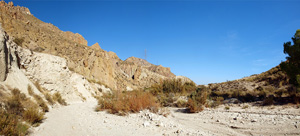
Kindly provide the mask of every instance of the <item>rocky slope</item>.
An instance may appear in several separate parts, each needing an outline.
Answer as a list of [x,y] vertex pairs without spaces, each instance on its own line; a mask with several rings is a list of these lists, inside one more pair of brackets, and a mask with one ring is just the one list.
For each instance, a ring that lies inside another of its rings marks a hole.
[[30,12],[28,8],[16,6],[11,2],[8,4],[1,0],[0,5],[0,21],[4,29],[10,36],[14,37],[16,44],[33,51],[55,55],[66,59],[66,66],[70,68],[70,70],[82,75],[90,81],[104,84],[113,89],[124,90],[128,90],[147,87],[154,83],[158,83],[160,80],[177,77],[167,68],[151,64],[144,60],[133,57],[123,61],[113,52],[108,52],[102,49],[97,42],[92,46],[87,46],[87,41],[79,34],[75,34],[71,32],[63,32],[53,25],[49,23],[45,23],[33,16]]
[[12,38],[5,33],[0,26],[0,62],[1,66],[0,79],[1,77],[0,85],[4,92],[9,93],[12,88],[17,88],[23,93],[29,96],[28,93],[28,86],[31,86],[36,94],[43,96],[39,90],[37,84],[41,86],[51,94],[58,92],[67,100],[67,103],[82,101],[93,98],[93,94],[94,95],[110,91],[102,85],[91,83],[83,76],[69,70],[67,66],[67,61],[63,58],[43,53],[37,53],[19,46],[15,43],[14,43]]

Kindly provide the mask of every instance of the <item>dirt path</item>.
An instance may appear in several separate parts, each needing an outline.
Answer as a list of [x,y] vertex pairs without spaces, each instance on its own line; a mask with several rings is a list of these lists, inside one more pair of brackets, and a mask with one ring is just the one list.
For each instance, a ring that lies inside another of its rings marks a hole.
[[272,109],[254,107],[250,107],[247,109],[242,109],[241,106],[233,106],[228,110],[224,110],[224,105],[212,110],[208,109],[196,114],[189,114],[181,112],[181,110],[176,108],[170,108],[170,115],[167,117],[152,113],[146,110],[136,114],[131,114],[127,116],[122,116],[112,115],[105,112],[95,112],[94,109],[97,103],[95,100],[86,102],[74,103],[68,106],[61,107],[52,109],[49,113],[46,114],[47,119],[39,127],[33,128],[33,131],[31,135],[36,136],[44,135],[51,136],[78,136],[87,135],[91,136],[108,135],[118,136],[147,135],[158,135],[156,136],[166,135],[231,135],[300,135],[300,110],[293,108],[276,107]]

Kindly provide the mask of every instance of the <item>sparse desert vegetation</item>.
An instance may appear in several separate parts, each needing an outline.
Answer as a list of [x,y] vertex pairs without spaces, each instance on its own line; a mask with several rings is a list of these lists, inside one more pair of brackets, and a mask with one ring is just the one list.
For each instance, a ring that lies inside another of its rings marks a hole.
[[41,122],[44,118],[44,112],[41,112],[39,107],[32,101],[28,98],[27,98],[25,94],[21,93],[17,88],[11,90],[11,95],[9,96],[2,97],[1,101],[5,103],[4,104],[5,108],[1,108],[0,110],[0,114],[1,118],[0,119],[0,135],[26,135],[28,132],[29,124],[32,125],[36,125]]
[[125,115],[130,112],[131,113],[139,112],[140,111],[146,109],[148,109],[152,111],[157,111],[159,106],[159,103],[157,103],[156,99],[151,93],[140,91],[133,91],[129,92],[116,92],[112,94],[106,94],[103,96],[98,98],[98,106],[96,107],[96,111],[98,111],[107,110],[109,113],[121,115]]

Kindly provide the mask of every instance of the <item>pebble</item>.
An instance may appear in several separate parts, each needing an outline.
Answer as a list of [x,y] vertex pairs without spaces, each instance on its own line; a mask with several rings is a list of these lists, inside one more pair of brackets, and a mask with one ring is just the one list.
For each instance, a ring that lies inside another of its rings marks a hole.
[[143,124],[144,127],[149,127],[150,125],[151,124],[147,121],[146,120]]
[[252,119],[251,122],[257,122],[257,119]]

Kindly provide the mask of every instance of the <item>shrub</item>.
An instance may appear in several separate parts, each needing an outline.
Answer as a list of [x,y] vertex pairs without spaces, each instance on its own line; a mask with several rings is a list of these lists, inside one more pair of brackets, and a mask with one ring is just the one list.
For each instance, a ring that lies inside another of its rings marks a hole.
[[6,136],[15,135],[26,135],[28,130],[29,126],[25,125],[26,124],[20,123],[18,120],[19,118],[20,117],[14,114],[9,113],[2,110],[0,110],[0,135],[8,135]]
[[149,88],[151,93],[154,95],[157,95],[161,93],[167,94],[171,93],[175,93],[184,94],[187,92],[192,92],[196,90],[196,84],[193,82],[187,82],[183,83],[180,79],[173,79],[171,80],[164,80],[159,83],[160,84],[155,84],[153,85]]
[[173,93],[167,94],[161,93],[156,96],[158,101],[162,106],[166,107],[170,106],[173,106],[174,99],[173,101],[174,94]]
[[262,104],[263,106],[270,105],[274,104],[274,98],[272,96],[268,96],[270,97],[267,97],[264,99]]
[[223,107],[226,109],[224,110],[229,110],[231,108],[228,106]]
[[67,105],[66,101],[64,100],[59,92],[57,92],[53,94],[53,100],[58,102],[59,104],[63,105]]
[[199,104],[194,100],[193,100],[190,98],[189,98],[187,103],[188,111],[191,113],[195,113],[199,112],[203,110],[203,105]]
[[175,104],[176,107],[186,107],[187,105],[187,101],[185,100],[178,100]]
[[49,110],[48,106],[47,105],[43,99],[42,100],[42,96],[41,98],[40,96],[35,94],[34,97],[39,106],[41,107],[44,112],[48,112]]
[[31,100],[32,99],[28,99],[24,101],[22,101],[22,106],[25,108],[23,109],[35,108],[39,108],[39,105]]
[[194,92],[190,94],[187,105],[189,112],[193,113],[202,111],[203,109],[203,105],[205,105],[206,104],[207,96],[208,95],[207,90],[199,88]]
[[216,97],[214,101],[211,103],[210,107],[215,108],[222,104],[222,101],[225,99],[222,97]]
[[133,91],[129,92],[125,92],[121,93],[122,92],[117,92],[113,94],[106,94],[101,98],[99,98],[98,102],[98,106],[95,111],[107,110],[109,113],[121,115],[125,115],[129,112],[135,113],[144,109],[149,109],[153,111],[156,111],[159,106],[156,101],[155,97],[150,93],[141,91]]
[[12,92],[12,96],[7,99],[5,103],[6,109],[9,113],[10,113],[18,115],[22,115],[23,110],[24,112],[24,106],[23,108],[22,101],[27,99],[26,98],[26,97],[23,93],[22,95],[18,89],[14,89],[10,92]]
[[207,92],[207,91],[200,88],[199,88],[194,92],[190,94],[192,95],[188,96],[193,100],[194,100],[198,103],[204,105],[206,102],[208,93]]
[[40,123],[44,118],[44,113],[40,112],[39,111],[38,109],[34,108],[30,108],[26,110],[25,110],[23,114],[23,116],[24,120],[25,120],[31,124],[33,124]]

